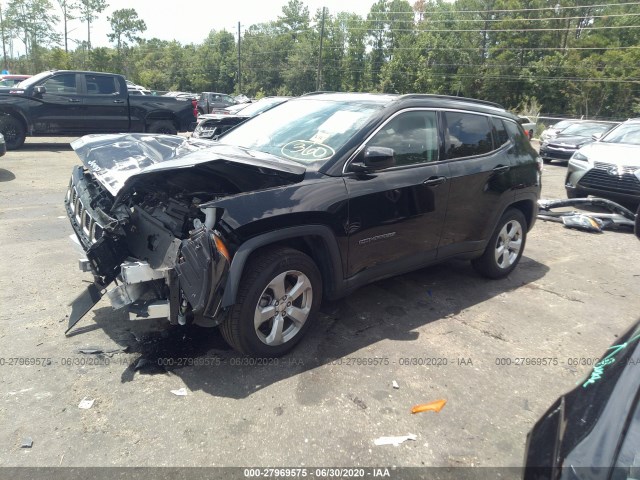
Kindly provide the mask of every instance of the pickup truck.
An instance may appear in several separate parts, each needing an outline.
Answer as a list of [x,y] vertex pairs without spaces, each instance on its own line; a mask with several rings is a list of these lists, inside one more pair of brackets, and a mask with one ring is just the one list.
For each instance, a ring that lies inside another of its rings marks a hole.
[[194,128],[197,115],[195,101],[181,98],[154,96],[135,96],[129,94],[125,78],[121,75],[97,72],[52,70],[32,76],[10,89],[3,89],[0,93],[0,132],[4,135],[8,150],[18,149],[23,145],[26,136],[78,136],[97,133],[139,132],[173,134]]

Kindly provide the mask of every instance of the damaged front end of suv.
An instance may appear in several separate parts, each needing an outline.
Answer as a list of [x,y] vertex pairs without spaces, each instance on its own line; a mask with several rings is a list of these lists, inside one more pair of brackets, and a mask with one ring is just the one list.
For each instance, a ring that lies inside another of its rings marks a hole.
[[65,207],[75,233],[72,238],[81,248],[86,258],[80,259],[80,268],[93,274],[94,282],[73,301],[67,332],[106,294],[115,309],[128,309],[130,319],[167,318],[173,324],[193,323],[205,326],[215,326],[221,322],[221,303],[233,251],[239,242],[233,229],[221,219],[223,210],[215,204],[217,200],[247,192],[285,185],[301,179],[305,169],[276,162],[266,154],[252,155],[235,147],[215,146],[211,142],[190,140],[175,136],[147,134],[88,135],[71,144],[84,165],[74,167],[65,200]]

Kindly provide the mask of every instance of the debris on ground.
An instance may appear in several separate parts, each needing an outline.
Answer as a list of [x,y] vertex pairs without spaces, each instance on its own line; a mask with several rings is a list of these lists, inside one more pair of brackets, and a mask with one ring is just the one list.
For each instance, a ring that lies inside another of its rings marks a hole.
[[83,409],[90,409],[93,405],[95,401],[94,399],[89,399],[86,397],[82,399],[78,406],[78,408]]
[[392,382],[392,386],[394,389],[398,389],[400,388],[399,385],[396,380],[393,380]]
[[[539,212],[538,219],[562,223],[568,228],[572,228],[599,233],[606,229],[633,229],[636,219],[636,215],[625,207],[613,201],[601,198],[578,198],[574,199],[548,200],[542,199],[538,201]],[[609,211],[610,213],[567,211],[554,212],[552,209],[564,207],[598,207]]]
[[171,390],[170,392],[177,396],[185,396],[187,395],[187,391],[186,388],[182,387],[182,388],[175,390]]
[[116,353],[125,352],[126,349],[117,348],[115,349],[109,349],[109,350],[98,347],[87,347],[76,350],[77,353],[91,355],[104,355],[111,356]]
[[447,402],[446,400],[443,399],[423,404],[416,405],[412,408],[411,413],[414,414],[427,411],[433,411],[437,413],[440,412]]
[[416,441],[418,435],[410,434],[402,436],[397,436],[381,437],[374,440],[374,444],[378,446],[387,445],[399,446],[402,443],[408,440]]
[[21,447],[22,448],[32,448],[33,444],[33,439],[30,437],[25,437],[22,442]]

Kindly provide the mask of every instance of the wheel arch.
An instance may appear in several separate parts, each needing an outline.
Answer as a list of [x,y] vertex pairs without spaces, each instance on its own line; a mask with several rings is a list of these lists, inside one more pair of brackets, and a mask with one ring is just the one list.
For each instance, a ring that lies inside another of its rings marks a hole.
[[521,199],[509,205],[505,211],[511,208],[519,210],[523,213],[527,223],[527,231],[531,230],[535,222],[537,215],[537,199]]
[[341,257],[340,252],[335,236],[329,227],[322,225],[306,225],[286,228],[266,233],[252,238],[243,243],[238,249],[232,259],[223,295],[221,307],[225,308],[235,304],[239,285],[245,267],[250,257],[265,248],[277,246],[290,247],[300,251],[311,257],[320,271],[323,283],[323,290],[328,297],[332,297],[343,281]]
[[13,117],[21,123],[25,129],[25,133],[28,135],[30,132],[30,126],[28,121],[25,115],[19,109],[11,108],[4,108],[0,111],[0,115],[4,115]]

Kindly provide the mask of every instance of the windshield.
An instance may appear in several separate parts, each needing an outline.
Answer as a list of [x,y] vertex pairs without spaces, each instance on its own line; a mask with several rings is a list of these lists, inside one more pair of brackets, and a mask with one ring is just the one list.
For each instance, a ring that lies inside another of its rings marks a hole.
[[590,136],[594,134],[601,133],[605,132],[613,126],[610,124],[608,124],[582,123],[584,124],[575,124],[568,127],[561,132],[562,136],[568,136],[572,135],[581,136]]
[[566,128],[573,123],[574,123],[574,121],[568,120],[564,120],[554,124],[552,128],[557,130],[561,130]]
[[628,123],[626,124],[622,124],[607,134],[601,141],[608,143],[617,143],[635,145],[640,145],[640,123]]
[[42,72],[20,82],[16,87],[23,89],[36,84],[45,78],[49,77],[53,73],[50,71]]
[[277,108],[268,111],[236,127],[220,139],[221,143],[233,145],[255,150],[290,159],[304,164],[328,160],[367,122],[375,112],[383,107],[383,103],[350,103],[317,99],[302,99],[287,102]]
[[266,98],[260,100],[245,107],[241,109],[241,112],[238,112],[243,116],[252,117],[274,106],[287,100],[287,98]]

